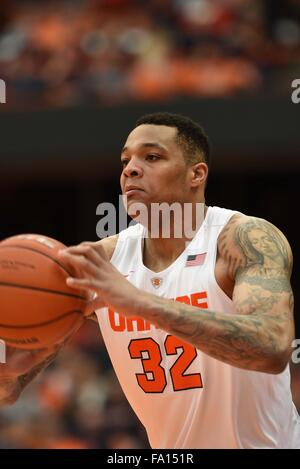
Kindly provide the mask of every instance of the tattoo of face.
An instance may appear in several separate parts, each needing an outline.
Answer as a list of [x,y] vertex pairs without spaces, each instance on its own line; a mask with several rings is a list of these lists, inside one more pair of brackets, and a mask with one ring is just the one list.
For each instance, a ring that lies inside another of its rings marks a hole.
[[246,266],[257,265],[261,265],[267,268],[281,268],[289,270],[288,255],[286,247],[283,241],[273,226],[265,221],[254,219],[246,223],[237,226],[235,233],[235,240],[237,244],[241,249],[245,257],[246,262]]

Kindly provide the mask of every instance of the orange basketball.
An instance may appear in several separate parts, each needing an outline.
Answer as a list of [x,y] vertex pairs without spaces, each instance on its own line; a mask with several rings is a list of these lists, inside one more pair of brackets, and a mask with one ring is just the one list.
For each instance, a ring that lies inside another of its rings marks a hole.
[[8,238],[0,242],[0,338],[8,345],[24,349],[35,349],[50,346],[61,341],[71,333],[76,331],[83,323],[83,312],[85,301],[85,297],[83,293],[70,288],[66,283],[66,278],[73,273],[62,263],[57,254],[59,250],[65,246],[61,243],[49,237],[35,234],[23,234]]

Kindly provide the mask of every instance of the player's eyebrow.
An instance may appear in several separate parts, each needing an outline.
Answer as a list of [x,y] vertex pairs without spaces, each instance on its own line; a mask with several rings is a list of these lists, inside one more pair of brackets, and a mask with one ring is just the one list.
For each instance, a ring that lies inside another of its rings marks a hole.
[[[141,143],[140,148],[157,148],[161,150],[166,151],[166,148],[164,146],[157,142],[146,142],[142,144]],[[121,153],[123,153],[127,151],[128,149],[128,147],[126,146],[124,146]]]

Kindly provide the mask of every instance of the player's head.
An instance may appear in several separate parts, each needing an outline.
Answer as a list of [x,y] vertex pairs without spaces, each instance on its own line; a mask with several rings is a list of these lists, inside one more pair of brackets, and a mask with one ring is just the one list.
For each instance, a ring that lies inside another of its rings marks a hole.
[[152,202],[186,202],[195,201],[200,202],[204,201],[205,184],[207,179],[210,154],[210,148],[208,139],[200,125],[188,118],[180,115],[161,112],[143,116],[136,122],[136,126],[129,135],[122,151],[121,157],[123,170],[121,176],[122,193],[128,193],[127,187],[135,186],[141,188],[141,192],[131,192],[128,198],[148,204]]

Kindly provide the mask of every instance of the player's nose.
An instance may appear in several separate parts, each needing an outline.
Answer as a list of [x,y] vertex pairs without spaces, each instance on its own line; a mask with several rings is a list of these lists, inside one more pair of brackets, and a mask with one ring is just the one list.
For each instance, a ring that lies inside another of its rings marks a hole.
[[128,177],[134,177],[141,176],[142,174],[142,169],[140,165],[133,159],[131,159],[127,164],[125,168],[124,169],[123,174]]

